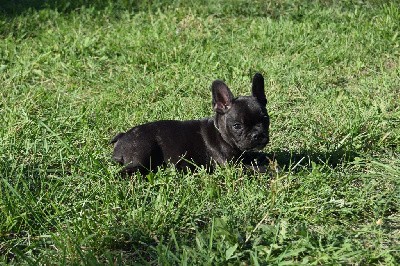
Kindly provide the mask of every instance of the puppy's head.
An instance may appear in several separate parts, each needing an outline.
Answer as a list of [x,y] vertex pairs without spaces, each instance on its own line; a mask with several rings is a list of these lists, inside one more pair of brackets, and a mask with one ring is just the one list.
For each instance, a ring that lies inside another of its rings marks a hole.
[[242,151],[257,150],[263,149],[269,141],[269,117],[266,108],[267,101],[264,90],[264,79],[261,74],[257,73],[253,76],[252,87],[252,96],[246,96],[234,97],[232,93],[225,83],[218,79],[212,83],[212,102],[214,110],[216,113],[214,122],[223,139],[232,146]]

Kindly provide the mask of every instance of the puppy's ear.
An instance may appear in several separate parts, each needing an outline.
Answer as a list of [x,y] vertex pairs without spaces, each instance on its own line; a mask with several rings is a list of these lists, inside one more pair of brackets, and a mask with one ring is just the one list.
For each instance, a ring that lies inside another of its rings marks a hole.
[[229,110],[232,104],[232,100],[234,97],[232,93],[225,83],[223,81],[219,80],[215,80],[212,84],[212,102],[214,111],[218,113],[224,113],[228,110]]
[[260,103],[261,104],[265,106],[267,104],[267,100],[265,95],[264,86],[264,80],[263,76],[259,73],[256,73],[253,78],[252,83],[252,95],[257,98],[257,99]]

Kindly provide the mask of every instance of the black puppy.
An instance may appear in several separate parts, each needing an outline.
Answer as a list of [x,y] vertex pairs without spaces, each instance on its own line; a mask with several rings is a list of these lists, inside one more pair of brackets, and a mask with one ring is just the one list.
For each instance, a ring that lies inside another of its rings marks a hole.
[[[264,77],[258,73],[253,76],[252,87],[252,96],[241,96],[235,98],[230,90],[222,80],[215,80],[212,84],[212,104],[216,115],[212,118],[206,118],[199,120],[180,121],[168,120],[152,122],[134,127],[125,133],[120,133],[112,139],[111,143],[115,143],[113,157],[116,161],[125,166],[123,172],[130,174],[138,171],[142,174],[146,174],[160,166],[170,163],[174,164],[178,169],[194,169],[198,166],[205,166],[211,171],[216,163],[222,165],[228,162],[234,162],[246,158],[246,152],[263,149],[269,141],[269,118],[266,108],[267,101],[264,90]],[[246,159],[246,164],[252,160]]]

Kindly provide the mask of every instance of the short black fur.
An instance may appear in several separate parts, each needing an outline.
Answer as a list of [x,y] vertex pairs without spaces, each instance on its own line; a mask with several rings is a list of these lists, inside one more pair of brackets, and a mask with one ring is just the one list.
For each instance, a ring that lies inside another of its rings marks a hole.
[[[263,75],[256,73],[252,82],[252,96],[246,96],[234,97],[231,91],[223,81],[217,80],[212,83],[212,101],[215,117],[188,121],[166,120],[158,121],[136,126],[124,133],[120,133],[111,140],[114,145],[113,159],[124,165],[123,172],[129,174],[139,172],[144,175],[168,163],[174,164],[176,168],[183,170],[189,169],[194,170],[198,166],[203,166],[212,171],[216,164],[224,165],[229,162],[234,162],[249,157],[245,154],[262,149],[269,141],[269,118],[266,106],[267,101],[265,96]],[[244,159],[247,165],[252,160]],[[251,167],[262,171],[263,168],[256,168]]]

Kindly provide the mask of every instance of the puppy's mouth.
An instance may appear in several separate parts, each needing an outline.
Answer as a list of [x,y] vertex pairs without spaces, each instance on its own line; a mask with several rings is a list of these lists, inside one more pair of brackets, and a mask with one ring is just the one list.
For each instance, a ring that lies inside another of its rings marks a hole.
[[261,144],[256,146],[251,149],[251,151],[259,151],[263,149],[267,144],[266,142],[265,144]]
[[269,139],[267,138],[260,140],[255,143],[251,143],[251,145],[245,149],[243,150],[250,151],[259,151],[263,149],[269,142]]

